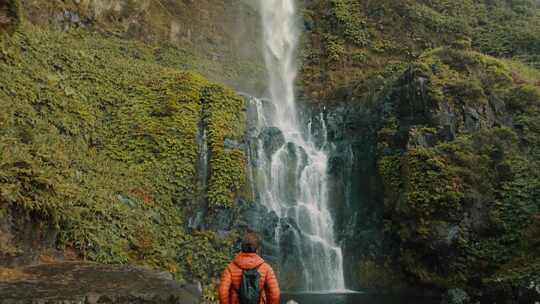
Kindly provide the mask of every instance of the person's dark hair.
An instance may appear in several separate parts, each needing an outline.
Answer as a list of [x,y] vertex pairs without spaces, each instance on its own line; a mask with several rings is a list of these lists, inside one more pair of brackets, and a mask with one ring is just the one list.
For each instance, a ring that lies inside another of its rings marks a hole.
[[242,252],[247,253],[256,253],[258,246],[259,239],[256,233],[252,232],[247,232],[242,240],[241,248]]

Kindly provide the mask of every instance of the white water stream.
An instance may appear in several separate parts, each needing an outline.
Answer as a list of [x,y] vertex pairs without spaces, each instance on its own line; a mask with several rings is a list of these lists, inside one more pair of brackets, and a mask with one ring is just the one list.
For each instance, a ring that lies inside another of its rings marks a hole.
[[[327,178],[328,157],[325,151],[326,142],[317,147],[310,133],[310,127],[302,127],[301,117],[297,114],[294,85],[297,74],[296,53],[299,37],[299,32],[296,21],[297,13],[294,0],[260,0],[264,37],[264,53],[269,79],[269,95],[275,111],[266,111],[261,102],[256,100],[258,128],[277,127],[283,135],[284,144],[269,156],[265,152],[262,140],[258,146],[257,156],[258,162],[256,187],[262,203],[269,209],[274,211],[281,220],[292,221],[297,228],[294,233],[294,251],[298,253],[302,264],[301,282],[303,291],[334,291],[345,290],[342,252],[335,239],[334,224],[328,205],[328,183]],[[277,245],[281,243],[282,226],[278,224],[275,232]],[[324,129],[324,120],[320,119]]]

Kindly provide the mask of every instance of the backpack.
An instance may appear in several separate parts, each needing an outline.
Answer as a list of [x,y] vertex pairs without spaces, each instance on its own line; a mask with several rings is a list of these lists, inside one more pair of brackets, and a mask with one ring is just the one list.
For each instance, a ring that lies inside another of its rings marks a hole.
[[259,287],[260,279],[260,274],[258,271],[259,268],[262,264],[252,269],[242,270],[242,274],[240,287],[239,292],[240,304],[259,304],[260,296],[260,285]]

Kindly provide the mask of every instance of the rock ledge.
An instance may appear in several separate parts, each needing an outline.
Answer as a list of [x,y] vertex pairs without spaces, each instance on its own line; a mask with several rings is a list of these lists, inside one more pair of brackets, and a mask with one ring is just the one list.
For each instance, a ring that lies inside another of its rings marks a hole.
[[13,304],[58,304],[92,304],[96,303],[119,304],[143,304],[198,304],[200,297],[200,289],[192,285],[183,285],[173,280],[171,273],[142,268],[138,268],[126,266],[116,266],[77,262],[70,263],[46,264],[17,269],[0,268],[0,303]]

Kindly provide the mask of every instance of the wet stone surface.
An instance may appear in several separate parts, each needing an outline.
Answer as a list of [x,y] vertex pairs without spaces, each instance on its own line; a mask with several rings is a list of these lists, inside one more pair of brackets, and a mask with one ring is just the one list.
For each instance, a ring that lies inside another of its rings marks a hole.
[[0,303],[14,304],[31,303],[61,304],[82,303],[88,304],[101,303],[120,304],[129,303],[162,304],[194,304],[199,303],[200,295],[200,289],[194,285],[182,285],[173,279],[170,273],[143,268],[138,268],[74,262],[73,263],[47,264],[17,269],[0,268]]

